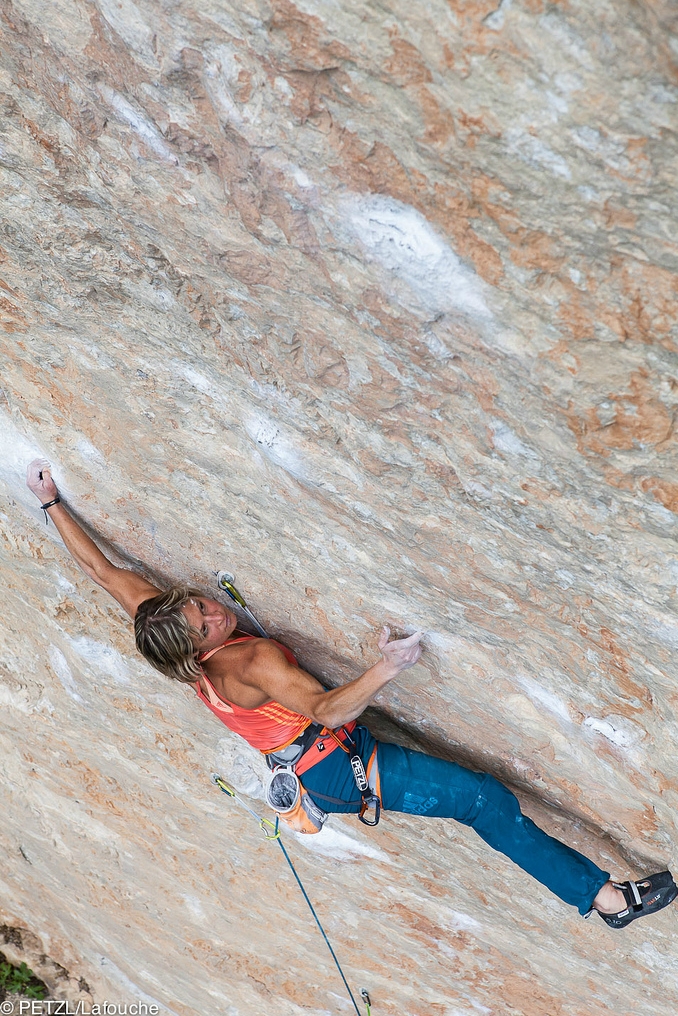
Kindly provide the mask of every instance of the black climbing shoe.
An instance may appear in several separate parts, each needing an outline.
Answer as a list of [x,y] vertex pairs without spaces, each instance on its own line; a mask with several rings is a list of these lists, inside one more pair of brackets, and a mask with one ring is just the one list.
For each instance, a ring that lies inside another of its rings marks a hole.
[[648,876],[642,880],[619,883],[613,882],[614,887],[622,892],[627,902],[627,908],[618,914],[609,914],[598,911],[600,917],[611,927],[617,929],[623,928],[638,918],[655,913],[668,906],[678,895],[678,889],[669,870]]

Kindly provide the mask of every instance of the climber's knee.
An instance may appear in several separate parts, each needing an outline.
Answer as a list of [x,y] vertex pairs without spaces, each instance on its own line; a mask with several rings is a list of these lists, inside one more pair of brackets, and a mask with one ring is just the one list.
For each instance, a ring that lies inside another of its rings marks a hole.
[[499,812],[504,820],[519,821],[522,817],[519,803],[514,794],[493,776],[486,774],[480,786],[470,814],[465,821],[469,825],[473,826],[488,809]]

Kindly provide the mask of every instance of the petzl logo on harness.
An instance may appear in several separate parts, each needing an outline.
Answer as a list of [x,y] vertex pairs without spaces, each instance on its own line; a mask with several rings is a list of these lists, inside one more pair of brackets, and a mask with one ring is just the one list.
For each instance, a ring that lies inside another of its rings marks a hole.
[[367,790],[369,784],[367,778],[363,762],[359,755],[356,754],[351,756],[350,761],[355,781],[358,788],[361,793]]

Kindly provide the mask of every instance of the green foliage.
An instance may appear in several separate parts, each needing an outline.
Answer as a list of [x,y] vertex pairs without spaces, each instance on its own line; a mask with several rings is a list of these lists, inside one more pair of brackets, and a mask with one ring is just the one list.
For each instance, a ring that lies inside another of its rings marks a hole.
[[9,963],[0,952],[0,992],[16,994],[21,994],[28,998],[41,1000],[45,998],[46,992],[46,987],[34,974],[23,961],[18,967]]

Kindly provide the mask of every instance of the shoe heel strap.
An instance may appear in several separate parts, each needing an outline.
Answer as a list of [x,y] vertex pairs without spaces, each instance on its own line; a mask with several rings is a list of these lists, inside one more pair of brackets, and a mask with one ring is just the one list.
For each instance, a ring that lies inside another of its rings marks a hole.
[[642,909],[642,898],[636,882],[630,880],[623,883],[613,883],[614,887],[622,892],[629,908],[636,910]]

